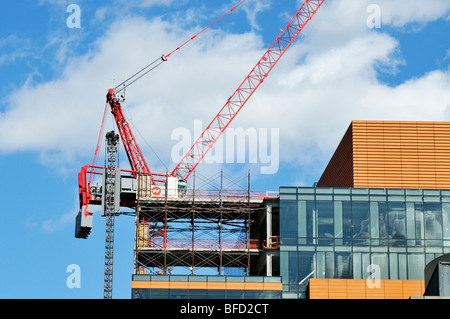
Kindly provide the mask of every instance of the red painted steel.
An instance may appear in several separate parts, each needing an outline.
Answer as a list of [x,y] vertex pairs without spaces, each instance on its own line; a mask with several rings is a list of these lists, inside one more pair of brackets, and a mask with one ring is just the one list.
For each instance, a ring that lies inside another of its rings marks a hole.
[[323,4],[324,0],[306,0],[274,42],[265,53],[238,88],[233,94],[186,154],[171,173],[171,176],[177,177],[185,181],[213,146],[221,135],[264,80],[283,55],[317,11],[319,7]]
[[[186,180],[225,130],[261,84],[314,15],[325,0],[306,0],[249,74],[229,99],[171,173],[170,176],[176,177],[182,180]],[[138,173],[151,175],[153,185],[157,182],[164,183],[167,176],[163,174],[152,174],[142,153],[122,110],[121,105],[114,89],[109,89],[106,97],[109,104],[123,142],[124,146],[131,168],[130,172],[135,178]],[[87,206],[92,199],[89,190],[91,179],[88,184],[86,176],[90,168],[98,168],[94,165],[88,165],[84,166],[78,176],[79,184],[80,207]],[[207,29],[226,15],[233,11],[246,0],[243,0],[226,14],[198,33],[199,34]],[[195,35],[181,46],[161,58],[165,61],[168,56],[196,37]],[[153,175],[163,177],[163,179],[154,179]],[[97,153],[99,143],[97,143]]]
[[114,89],[109,89],[106,97],[109,104],[123,142],[124,147],[134,176],[136,177],[138,172],[140,172],[143,174],[151,174],[150,170],[128,123],[123,113],[120,103],[116,97]]

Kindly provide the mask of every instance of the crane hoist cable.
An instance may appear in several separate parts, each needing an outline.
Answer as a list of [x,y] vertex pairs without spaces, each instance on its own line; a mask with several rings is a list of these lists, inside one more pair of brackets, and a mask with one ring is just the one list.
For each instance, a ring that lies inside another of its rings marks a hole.
[[[119,93],[123,91],[129,86],[135,82],[143,77],[150,72],[155,69],[163,63],[175,52],[179,50],[184,46],[193,40],[202,33],[210,28],[219,21],[243,4],[247,0],[243,0],[229,10],[217,19],[191,37],[189,39],[166,55],[163,55],[154,60],[144,67],[123,81],[112,89],[112,93],[115,97]],[[100,138],[103,131],[105,116],[103,118],[102,127],[96,149],[96,154],[97,154],[99,146],[100,142]],[[154,151],[153,152],[158,158],[165,167],[164,164]],[[97,155],[95,155],[94,158],[94,166],[96,159]],[[120,102],[114,105],[118,105],[120,108]],[[142,159],[144,161],[143,156]],[[91,176],[92,179],[92,173]]]
[[163,57],[167,59],[169,56],[175,52],[180,49],[185,45],[196,38],[199,35],[208,29],[213,25],[232,12],[246,1],[247,0],[244,0],[232,8],[231,9],[216,20],[202,30],[193,36],[188,40],[174,50],[172,51],[168,54],[164,56]]
[[[199,35],[207,30],[226,16],[243,4],[247,0],[243,0],[206,27],[201,30],[191,37],[186,41],[175,49],[169,53],[158,58],[151,62],[143,68],[122,82],[113,89],[115,93],[119,93],[132,84],[156,68],[166,61],[173,53],[179,50],[184,46],[195,39]],[[93,165],[94,167],[96,164],[97,158],[102,136],[105,123],[108,105],[110,103],[107,103],[104,112],[100,131],[94,156]],[[92,180],[93,172],[91,172],[88,185],[88,189],[90,187]],[[87,206],[86,204],[85,214],[87,214]],[[160,160],[163,164],[165,166],[163,162]]]
[[206,27],[201,30],[191,37],[186,41],[168,54],[162,55],[134,74],[119,84],[114,88],[115,93],[119,93],[132,84],[153,70],[166,61],[167,61],[170,56],[175,52],[179,50],[184,46],[195,39],[199,35],[207,30],[219,21],[232,12],[237,8],[243,4],[247,0],[242,0],[240,3],[233,7],[228,11],[221,16]]

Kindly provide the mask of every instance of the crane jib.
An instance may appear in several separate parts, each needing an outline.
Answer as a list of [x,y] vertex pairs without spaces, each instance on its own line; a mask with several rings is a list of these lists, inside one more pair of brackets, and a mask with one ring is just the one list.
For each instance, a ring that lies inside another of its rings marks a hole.
[[170,175],[183,180],[186,180],[200,162],[246,103],[268,75],[273,68],[298,36],[306,25],[316,13],[325,0],[306,0],[255,66],[250,73],[244,80],[215,117],[175,168]]

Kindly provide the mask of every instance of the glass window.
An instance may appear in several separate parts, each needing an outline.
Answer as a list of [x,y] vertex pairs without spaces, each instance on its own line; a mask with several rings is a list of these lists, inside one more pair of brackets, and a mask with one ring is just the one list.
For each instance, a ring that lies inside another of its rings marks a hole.
[[297,190],[298,194],[314,194],[315,192],[315,188],[307,187],[299,187]]
[[388,194],[391,195],[403,195],[405,194],[405,190],[403,189],[388,189]]
[[441,239],[442,241],[442,211],[440,203],[432,203],[428,202],[424,204],[424,211],[425,233],[425,239],[429,240],[431,239],[437,241],[428,241],[426,246],[441,246],[442,244]]
[[227,290],[226,293],[226,298],[229,299],[244,299],[244,290]]
[[423,190],[419,189],[406,189],[406,194],[408,195],[412,195],[421,196],[423,194]]
[[[300,252],[298,253],[299,259],[298,269],[299,277],[299,282],[305,278],[314,270],[315,270],[315,253],[313,252]],[[311,276],[314,277],[314,275]]]
[[384,189],[370,189],[369,191],[371,195],[384,195],[386,194],[386,190]]
[[415,239],[415,214],[414,203],[406,203],[406,213],[407,233],[407,238],[410,239]]
[[429,189],[431,190],[424,190],[423,193],[425,195],[440,196],[440,190],[433,190]]
[[333,194],[333,188],[318,187],[318,188],[314,189],[316,190],[316,194]]
[[450,203],[443,203],[442,206],[442,213],[443,233],[443,238],[446,239],[450,239]]
[[342,245],[343,243],[343,239],[342,241],[343,235],[343,223],[342,216],[343,218],[342,211],[342,202],[340,201],[335,201],[334,204],[334,237],[338,239],[335,239],[335,244],[338,245]]
[[405,209],[405,203],[397,202],[393,203],[389,202],[389,211],[388,222],[389,226],[388,228],[390,240],[390,245],[395,246],[406,246],[406,222],[405,218],[406,214]]
[[352,254],[352,258],[353,266],[352,264],[353,274],[353,279],[363,279],[362,270],[362,264],[361,255],[363,255],[359,252],[355,252]]
[[316,277],[319,278],[326,278],[325,258],[325,252],[317,252],[316,257],[317,266],[316,273]]
[[[306,201],[299,201],[298,204],[298,237],[303,239],[307,237],[307,230],[306,232],[307,226],[307,220],[306,205]],[[306,241],[302,240],[302,243],[306,243]]]
[[334,190],[334,194],[351,194],[351,189],[349,188],[335,188]]
[[361,194],[366,195],[364,194],[369,194],[369,189],[357,188],[352,188],[354,189],[350,189],[352,190],[352,194]]
[[361,259],[362,275],[361,279],[368,279],[371,274],[373,273],[372,271],[372,267],[369,266],[372,264],[371,259],[371,254],[369,253],[362,253],[361,255]]
[[293,194],[280,194],[279,196],[280,200],[295,200],[297,199],[297,195]]
[[281,291],[269,291],[265,290],[267,291],[262,291],[260,294],[260,298],[263,299],[281,299]]
[[398,264],[399,270],[398,268],[399,274],[399,279],[402,280],[406,280],[408,275],[407,270],[407,255],[405,254],[398,254]]
[[299,265],[298,258],[298,252],[289,252],[289,284],[298,284],[299,280],[299,276],[298,263]]
[[368,245],[370,236],[370,226],[369,219],[370,215],[369,202],[352,202],[352,218],[353,234],[353,238],[358,239],[353,241],[355,245]]
[[341,252],[337,253],[337,252],[333,255],[335,255],[335,278],[348,279],[352,279],[353,271],[353,266],[352,255],[351,253]]
[[247,290],[244,292],[245,298],[246,299],[262,299],[263,293],[263,291],[257,290]]
[[168,299],[169,297],[169,289],[150,289],[151,291],[151,299]]
[[280,193],[295,193],[297,192],[297,188],[295,187],[280,187],[279,189]]
[[192,299],[206,299],[207,297],[207,292],[209,292],[205,289],[189,289],[189,298]]
[[325,256],[325,278],[336,278],[335,269],[335,265],[334,252],[324,252]]
[[[379,274],[372,274],[374,275],[378,275],[382,278],[379,279],[389,279],[388,260],[388,254],[386,253],[373,253],[371,257],[371,264],[377,265],[376,269],[378,269],[378,266],[381,273]],[[367,272],[368,267],[370,271],[369,265],[364,265],[364,266],[363,270],[366,271],[366,278],[371,274]]]
[[387,240],[388,236],[388,229],[387,224],[388,226],[387,219],[387,203],[385,202],[379,202],[379,235],[381,240],[380,241],[380,245],[386,245],[388,244]]
[[370,205],[370,229],[371,229],[370,233],[370,237],[373,238],[379,238],[379,222],[378,224],[379,218],[379,207],[378,209],[379,203],[377,202],[371,202]]
[[307,243],[310,244],[316,244],[317,231],[316,222],[316,215],[315,202],[313,201],[307,201],[307,236],[308,238]]
[[281,201],[280,210],[280,236],[288,238],[297,238],[297,201]]
[[347,245],[352,243],[351,239],[353,235],[352,228],[351,204],[351,202],[346,201],[342,203],[343,217],[343,230],[344,244],[348,244]]
[[423,239],[425,238],[424,229],[423,205],[423,203],[415,203],[415,229],[416,245],[420,246],[424,246]]
[[[334,229],[333,206],[333,201],[317,201],[316,204],[317,211],[318,229],[318,237],[331,239],[334,238]],[[328,244],[325,242],[319,242],[319,244]]]
[[226,297],[226,292],[225,290],[217,289],[211,289],[207,291],[207,298],[210,299],[225,299]]
[[287,285],[289,282],[289,266],[290,268],[289,261],[289,252],[285,251],[280,251],[280,274],[282,278],[282,281],[283,285]]
[[422,280],[424,279],[425,259],[425,255],[423,254],[408,254],[408,279],[411,280]]

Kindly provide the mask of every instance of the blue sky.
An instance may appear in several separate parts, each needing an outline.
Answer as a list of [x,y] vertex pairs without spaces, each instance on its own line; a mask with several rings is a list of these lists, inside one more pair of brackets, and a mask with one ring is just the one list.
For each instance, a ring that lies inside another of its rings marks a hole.
[[[93,231],[87,240],[74,239],[74,223],[77,210],[77,174],[83,164],[91,164],[104,109],[106,91],[162,54],[171,51],[240,1],[154,0],[115,1],[71,0],[7,0],[0,3],[0,193],[3,224],[0,240],[0,298],[103,298],[104,219],[95,214]],[[210,176],[222,168],[230,174],[241,176],[250,169],[252,173],[252,188],[259,191],[277,190],[280,185],[311,185],[317,180],[352,119],[450,121],[450,2],[446,0],[430,0],[425,7],[420,0],[351,0],[328,0],[232,124],[232,128],[279,130],[279,139],[270,145],[280,155],[277,174],[260,174],[261,159],[256,153],[257,163],[218,163],[199,165],[199,173]],[[138,141],[153,171],[162,172],[175,166],[171,153],[177,141],[170,137],[176,130],[193,131],[196,119],[206,125],[231,95],[298,8],[300,0],[248,0],[241,7],[184,48],[172,55],[169,61],[128,89],[126,111],[137,131]],[[114,298],[130,298],[133,262],[134,217],[122,216],[116,219],[116,237],[114,273]],[[79,264],[81,272],[81,288],[67,288],[67,266]],[[71,3],[81,7],[81,28],[69,28],[66,22],[71,13],[66,10]],[[367,23],[373,13],[367,10],[370,4],[376,4],[380,10],[380,28],[370,28]],[[114,127],[110,116],[106,123],[106,131]],[[121,152],[121,166],[126,167],[126,156]],[[153,150],[164,164],[157,160]]]

